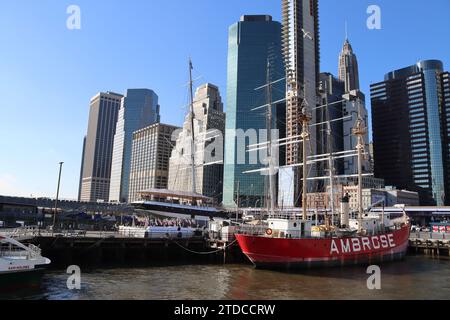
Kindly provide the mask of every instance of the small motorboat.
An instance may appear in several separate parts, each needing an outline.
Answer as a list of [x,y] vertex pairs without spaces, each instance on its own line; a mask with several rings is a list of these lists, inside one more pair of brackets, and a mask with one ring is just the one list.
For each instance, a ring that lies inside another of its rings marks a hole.
[[41,255],[41,249],[31,244],[26,246],[18,241],[8,237],[0,236],[0,292],[13,292],[20,289],[38,287],[44,272],[45,267],[49,265],[51,261]]

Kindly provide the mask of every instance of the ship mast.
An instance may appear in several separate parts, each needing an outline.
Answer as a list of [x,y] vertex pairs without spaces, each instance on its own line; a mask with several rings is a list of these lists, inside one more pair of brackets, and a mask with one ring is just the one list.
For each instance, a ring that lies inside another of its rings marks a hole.
[[274,178],[275,174],[272,135],[272,117],[273,119],[272,110],[272,104],[273,106],[272,97],[272,86],[270,69],[271,65],[269,59],[267,65],[266,79],[267,87],[266,86],[267,102],[267,108],[266,117],[267,125],[266,123],[267,130],[268,146],[268,150],[269,172],[268,176],[269,184],[268,182],[269,192],[269,198],[268,205],[269,213],[273,216],[275,213],[276,204],[275,193],[275,185]]
[[308,220],[307,195],[308,177],[308,168],[307,163],[308,165],[307,152],[307,142],[310,138],[309,129],[309,124],[312,118],[308,112],[308,105],[304,91],[304,99],[302,105],[302,110],[299,119],[302,124],[302,132],[301,137],[302,141],[303,165],[303,181],[302,200],[302,204],[303,220],[306,221]]
[[328,99],[328,94],[325,95],[326,103],[326,108],[327,126],[326,130],[327,136],[327,143],[329,151],[329,171],[330,187],[330,191],[331,203],[330,201],[331,207],[331,215],[332,219],[331,223],[334,227],[334,217],[335,211],[334,196],[335,192],[334,187],[334,156],[332,138],[331,119],[330,115]]
[[356,145],[358,156],[358,220],[359,232],[362,232],[362,224],[364,211],[363,206],[363,197],[362,193],[363,185],[363,181],[362,177],[363,177],[362,169],[363,153],[365,148],[364,141],[363,137],[367,134],[367,129],[365,128],[364,121],[362,118],[360,110],[358,106],[358,119],[355,124],[355,126],[353,130],[353,134],[357,137],[357,147]]
[[194,121],[195,117],[194,108],[193,82],[192,72],[193,68],[192,61],[193,60],[189,59],[189,79],[190,101],[190,111],[191,133],[192,137],[191,144],[191,158],[192,180],[192,192],[196,194],[196,180],[195,159],[195,142]]

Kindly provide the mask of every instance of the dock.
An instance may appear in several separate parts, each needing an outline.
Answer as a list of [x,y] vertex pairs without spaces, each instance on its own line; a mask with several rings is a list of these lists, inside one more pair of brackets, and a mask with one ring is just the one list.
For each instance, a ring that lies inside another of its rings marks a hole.
[[450,257],[450,234],[442,233],[418,232],[414,233],[411,233],[410,240],[410,251],[411,253],[428,255],[434,257],[438,257],[445,256]]
[[56,267],[72,265],[86,266],[113,265],[159,265],[182,264],[194,264],[198,263],[217,264],[243,262],[245,258],[237,244],[221,247],[213,246],[211,240],[203,235],[186,238],[180,238],[176,236],[163,235],[149,238],[139,237],[133,234],[124,235],[118,232],[77,231],[51,232],[34,229],[15,229],[1,232],[1,235],[10,236],[25,244],[32,244],[41,248],[43,256],[47,257],[52,260],[52,266]]

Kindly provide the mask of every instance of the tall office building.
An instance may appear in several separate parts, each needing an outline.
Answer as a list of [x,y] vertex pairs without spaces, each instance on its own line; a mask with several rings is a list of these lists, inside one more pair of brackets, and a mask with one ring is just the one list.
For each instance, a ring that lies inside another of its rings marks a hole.
[[[345,93],[345,84],[330,73],[320,73],[321,105],[328,105],[328,108],[324,107],[317,110],[318,122],[324,123],[330,120],[330,135],[328,132],[326,125],[319,127],[317,131],[317,154],[335,153],[344,151],[344,130],[343,121],[333,121],[333,120],[343,118],[344,106],[343,96]],[[318,176],[324,176],[328,175],[329,164],[325,162],[317,163],[317,172]],[[334,171],[336,175],[343,174],[344,170],[344,159],[337,159],[334,164]],[[322,191],[323,187],[318,190]]]
[[115,202],[126,203],[128,199],[129,177],[130,173],[133,133],[138,130],[160,121],[159,110],[158,97],[154,91],[147,89],[129,89],[121,104],[114,142],[112,169],[111,176],[111,185],[109,195],[110,202]]
[[[319,17],[318,0],[283,0],[283,28],[284,50],[287,84],[286,100],[287,108],[287,138],[289,138],[286,153],[286,165],[296,165],[302,162],[302,144],[297,142],[302,132],[302,117],[305,106],[312,117],[311,123],[316,123],[317,116],[313,109],[317,106],[320,62],[319,37]],[[288,167],[281,170],[280,175],[281,184],[286,191],[288,183],[292,192],[288,192],[283,201],[285,206],[299,206],[301,201],[301,180],[302,170],[298,167]],[[317,138],[315,129],[310,131],[311,150],[313,154],[317,153],[316,142]],[[316,175],[316,166],[312,165],[310,172],[312,176]]]
[[441,61],[433,60],[426,60],[405,68],[388,73],[385,77],[385,81],[371,85],[375,171],[376,177],[384,178],[387,184],[395,186],[400,189],[406,189],[420,192],[421,205],[440,205],[449,204],[450,200],[448,191],[449,185],[450,169],[448,162],[450,152],[448,143],[450,135],[448,125],[450,119],[448,73],[443,73],[443,65]]
[[191,118],[189,114],[186,118],[183,128],[176,141],[176,146],[172,153],[170,160],[169,181],[168,185],[170,190],[187,192],[195,192],[199,194],[213,198],[218,203],[222,203],[223,177],[223,152],[224,142],[223,138],[225,130],[225,114],[223,111],[223,105],[218,86],[207,83],[197,88],[194,99],[194,114],[195,160],[196,190],[193,190],[192,175],[191,144],[192,146]]
[[172,140],[172,136],[175,130],[180,129],[177,127],[159,123],[155,123],[143,129],[141,129],[133,133],[132,150],[129,185],[129,203],[140,200],[139,193],[149,189],[168,189],[169,164],[169,160],[173,147]]
[[[352,90],[343,96],[344,101],[343,116],[345,118],[343,121],[343,129],[344,151],[355,150],[357,149],[357,139],[353,133],[353,130],[358,119],[362,119],[366,128],[369,126],[368,112],[365,103],[365,96],[360,90]],[[369,142],[369,132],[368,128],[366,134],[363,136],[365,156],[364,155],[362,162],[362,169],[363,173],[373,173],[370,168]],[[358,161],[357,157],[344,158],[344,175],[354,175],[358,173]]]
[[[357,58],[347,38],[339,56],[338,76],[337,78],[330,73],[321,73],[319,86],[320,100],[320,106],[316,113],[318,125],[315,126],[317,138],[317,154],[340,154],[335,157],[333,168],[336,179],[335,184],[348,185],[357,185],[358,162],[356,157],[348,156],[350,151],[356,152],[357,138],[352,133],[358,118],[362,118],[366,127],[368,124],[368,113],[365,104],[365,96],[359,89],[359,75]],[[330,163],[320,161],[317,165],[317,176],[328,176],[330,172]],[[366,175],[362,183],[376,187],[384,186],[384,181]],[[362,162],[363,172],[373,174],[368,155]],[[324,191],[329,183],[329,180],[319,180],[319,191]],[[366,145],[365,151],[369,153],[369,138],[368,133],[363,138]],[[347,152],[347,158],[342,156],[342,152]],[[328,121],[330,121],[330,132],[328,132]]]
[[90,202],[109,201],[109,194],[113,148],[113,144],[120,105],[123,96],[112,92],[98,94],[91,99],[88,130],[84,143],[82,166],[82,176],[80,196],[80,201]]
[[[265,109],[251,110],[267,103],[266,90],[254,90],[267,83],[267,74],[268,60],[270,64],[271,82],[284,78],[285,74],[281,46],[281,24],[272,20],[271,16],[243,16],[240,21],[232,25],[229,29],[228,61],[227,101],[225,151],[223,199],[224,206],[264,206],[265,191],[265,177],[259,173],[246,174],[245,171],[257,170],[264,166],[264,159],[258,158],[258,151],[249,152],[249,145],[268,140],[260,136],[259,130],[267,128]],[[283,100],[285,95],[285,80],[273,84],[272,102]],[[239,132],[247,132],[248,136],[242,144],[235,134]],[[285,108],[284,102],[273,107],[273,115],[278,114],[280,108]]]
[[[317,144],[318,154],[324,154],[353,151],[356,151],[357,139],[353,134],[353,130],[359,117],[361,117],[366,125],[368,124],[368,114],[365,104],[365,96],[360,90],[353,90],[347,93],[345,82],[338,79],[329,73],[321,73],[320,78],[321,105],[324,106],[328,105],[328,108],[324,107],[320,108],[317,114],[318,122],[323,124],[330,120],[330,137],[328,134],[327,125],[323,125],[317,126]],[[354,175],[358,173],[357,157],[348,157],[342,158],[342,153],[334,162],[334,176],[345,176]],[[324,176],[329,175],[329,164],[325,162],[321,162],[317,164],[317,170],[318,176]],[[370,163],[368,158],[363,160],[362,167],[364,173],[373,173],[370,168]],[[356,183],[356,179],[349,179],[340,179],[340,182],[344,184]],[[366,146],[365,150],[369,153],[369,137],[367,133],[364,138]],[[327,181],[320,186],[320,191],[323,191],[323,186],[329,182]]]
[[360,90],[359,75],[359,71],[357,58],[353,51],[352,47],[348,39],[346,39],[339,58],[339,79],[344,82],[345,86],[345,92],[349,92],[353,90]]
[[[450,121],[446,120],[448,121],[443,121],[443,129],[444,161],[445,173],[444,171],[445,187],[445,205],[450,206]],[[443,72],[441,75],[441,99],[442,113],[450,117],[450,72]]]
[[81,164],[79,182],[78,200],[79,201],[81,201],[81,197],[82,185],[83,178],[84,162],[85,153],[86,143],[86,137],[87,139],[86,135],[83,139],[82,155],[81,160]]

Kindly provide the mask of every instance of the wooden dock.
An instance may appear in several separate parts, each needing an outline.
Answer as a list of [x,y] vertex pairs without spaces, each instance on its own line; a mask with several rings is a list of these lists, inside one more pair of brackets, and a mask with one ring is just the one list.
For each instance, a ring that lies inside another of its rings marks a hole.
[[429,233],[420,232],[416,233],[412,233],[410,239],[410,253],[430,255],[430,256],[437,257],[443,256],[450,257],[450,234],[444,234]]

